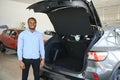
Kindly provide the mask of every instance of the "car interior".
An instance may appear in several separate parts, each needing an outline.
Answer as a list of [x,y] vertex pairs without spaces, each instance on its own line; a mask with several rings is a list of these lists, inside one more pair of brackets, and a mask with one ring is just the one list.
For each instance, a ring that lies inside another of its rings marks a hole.
[[87,57],[88,57],[87,53],[99,38],[97,35],[97,32],[98,30],[92,26],[91,26],[89,14],[87,13],[86,9],[82,8],[83,7],[79,8],[75,7],[76,8],[70,7],[66,8],[64,8],[54,11],[50,13],[48,13],[48,15],[50,19],[53,24],[54,27],[57,34],[55,35],[50,39],[49,39],[45,45],[46,55],[46,65],[48,65],[52,67],[53,68],[68,70],[69,71],[80,72],[84,71],[87,65]]

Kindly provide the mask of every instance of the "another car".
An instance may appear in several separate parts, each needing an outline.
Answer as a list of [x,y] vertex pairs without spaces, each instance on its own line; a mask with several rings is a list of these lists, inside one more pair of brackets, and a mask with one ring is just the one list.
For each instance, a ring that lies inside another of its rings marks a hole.
[[11,49],[17,50],[17,47],[18,35],[24,30],[20,29],[8,29],[4,30],[0,36],[0,51],[4,52],[5,51],[5,47],[7,47]]
[[44,30],[44,34],[49,35],[55,36],[53,35],[57,34],[53,31],[46,30],[45,32]]
[[107,26],[103,28],[104,32],[104,34],[101,38],[92,48],[88,54],[89,54],[88,60],[88,64],[87,68],[85,72],[85,75],[88,80],[120,80],[120,25],[118,24],[114,25],[107,25]]
[[[111,25],[107,25],[103,28],[104,32],[102,37],[101,37],[99,41],[97,41],[97,42],[88,53],[88,62],[87,69],[86,69],[84,74],[83,75],[85,76],[86,80],[120,80],[120,24],[113,24]],[[45,34],[48,36],[51,36],[49,35]]]
[[28,7],[28,9],[33,9],[35,13],[36,12],[39,12],[46,13],[48,16],[54,27],[55,31],[56,34],[47,41],[45,45],[45,65],[43,69],[41,69],[41,74],[40,74],[43,78],[45,75],[45,79],[56,80],[83,80],[86,78],[85,75],[84,76],[88,63],[88,54],[90,50],[94,45],[101,37],[103,34],[102,26],[99,18],[95,8],[91,0],[43,0],[43,1],[36,3]]
[[9,29],[8,28],[8,26],[6,25],[0,25],[0,34],[2,34],[3,30]]
[[47,31],[44,31],[43,37],[44,37],[46,41],[46,43],[48,39],[49,39],[56,34],[54,31],[50,30],[45,30]]

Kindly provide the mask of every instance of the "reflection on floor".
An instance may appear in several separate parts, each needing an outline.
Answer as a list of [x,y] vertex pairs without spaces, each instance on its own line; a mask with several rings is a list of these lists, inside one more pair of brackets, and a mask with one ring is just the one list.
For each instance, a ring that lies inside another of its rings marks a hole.
[[[7,49],[5,53],[1,53],[0,51],[0,80],[21,80],[21,70],[20,70],[17,58],[17,55],[15,51],[8,49]],[[33,79],[33,75],[32,72],[33,74],[32,69],[31,67],[28,80],[35,80]]]

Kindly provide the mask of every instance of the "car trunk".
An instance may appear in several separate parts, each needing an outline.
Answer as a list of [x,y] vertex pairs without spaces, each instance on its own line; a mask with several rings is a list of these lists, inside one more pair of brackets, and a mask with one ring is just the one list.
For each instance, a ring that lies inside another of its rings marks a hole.
[[[56,32],[56,35],[55,35],[46,42],[45,47],[46,54],[45,55],[45,62],[47,67],[50,67],[54,69],[66,70],[67,71],[82,72],[86,69],[87,65],[88,52],[95,43],[99,40],[100,36],[99,34],[100,32],[98,28],[100,21],[99,23],[99,18],[97,23],[96,18],[95,20],[96,16],[98,17],[98,15],[93,14],[90,9],[90,8],[86,7],[89,5],[85,5],[88,3],[84,2],[87,0],[78,0],[72,1],[67,0],[63,1],[64,0],[61,0],[57,1],[47,2],[47,1],[35,4],[27,8],[32,9],[34,9],[35,12],[46,12],[51,21],[53,25]],[[48,4],[49,6],[49,8],[45,8]],[[36,8],[37,5],[39,5],[40,6]],[[46,2],[46,6],[45,4]],[[92,9],[94,10],[96,9]],[[41,6],[43,7],[40,7]]]
[[74,71],[76,72],[79,72],[83,70],[86,66],[86,62],[87,58],[88,47],[91,41],[82,40],[78,42],[72,42],[65,39],[60,39],[62,38],[57,35],[55,36],[49,40],[46,44],[46,63],[52,66],[57,66],[57,68],[61,68],[59,69],[63,70],[61,69],[66,70],[64,69]]

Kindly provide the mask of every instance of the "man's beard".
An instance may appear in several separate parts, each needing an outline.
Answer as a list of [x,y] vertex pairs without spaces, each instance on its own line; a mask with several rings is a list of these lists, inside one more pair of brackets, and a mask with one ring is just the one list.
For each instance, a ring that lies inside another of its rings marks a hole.
[[29,27],[30,30],[35,30],[36,27],[34,28]]

